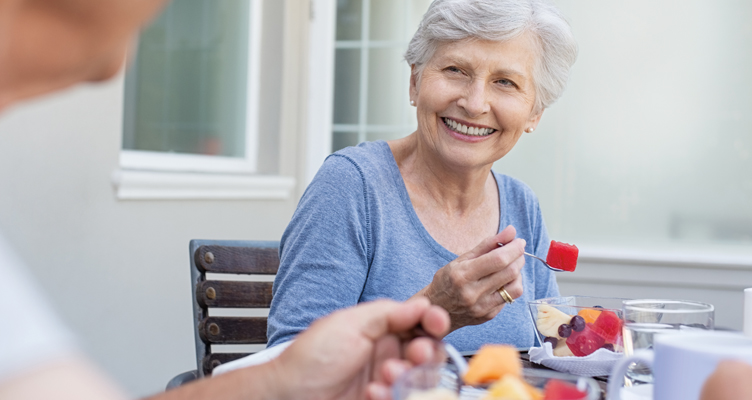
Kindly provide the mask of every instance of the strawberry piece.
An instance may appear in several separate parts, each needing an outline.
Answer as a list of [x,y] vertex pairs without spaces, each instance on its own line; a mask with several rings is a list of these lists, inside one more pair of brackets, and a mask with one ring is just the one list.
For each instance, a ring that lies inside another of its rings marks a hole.
[[576,268],[579,249],[574,245],[569,244],[552,240],[549,249],[546,259],[546,262],[551,266],[566,271],[573,272]]
[[574,355],[579,357],[583,357],[591,354],[601,347],[605,344],[605,340],[599,335],[592,331],[592,324],[587,324],[585,328],[580,332],[572,331],[571,335],[567,338],[566,343],[569,348]]
[[619,343],[622,331],[622,320],[613,311],[605,310],[601,312],[601,313],[590,328],[593,331],[604,339],[607,343]]
[[575,385],[556,379],[551,379],[546,383],[544,390],[544,400],[583,400],[587,398],[587,393],[578,389]]

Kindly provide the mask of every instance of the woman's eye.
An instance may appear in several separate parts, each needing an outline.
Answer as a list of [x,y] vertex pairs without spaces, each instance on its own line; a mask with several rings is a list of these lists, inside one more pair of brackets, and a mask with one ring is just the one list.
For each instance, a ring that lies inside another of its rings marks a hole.
[[505,79],[501,79],[497,81],[497,82],[503,86],[516,87],[517,85],[513,82],[509,80]]
[[461,71],[460,69],[454,66],[450,66],[444,69],[447,71],[450,72],[460,73]]

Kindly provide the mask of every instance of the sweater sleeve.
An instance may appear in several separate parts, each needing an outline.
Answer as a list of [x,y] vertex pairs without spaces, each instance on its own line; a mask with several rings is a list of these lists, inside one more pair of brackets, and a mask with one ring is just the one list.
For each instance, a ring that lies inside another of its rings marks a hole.
[[288,341],[311,324],[316,319],[339,309],[358,304],[368,273],[370,245],[368,208],[366,202],[367,195],[361,168],[345,156],[334,154],[327,159],[305,192],[281,240],[280,253],[280,267],[273,286],[273,297],[268,322],[268,347]]

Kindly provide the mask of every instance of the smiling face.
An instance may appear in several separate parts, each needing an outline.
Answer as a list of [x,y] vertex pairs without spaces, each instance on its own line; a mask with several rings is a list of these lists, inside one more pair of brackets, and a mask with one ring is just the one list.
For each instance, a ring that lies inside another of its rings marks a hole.
[[535,94],[533,75],[536,47],[531,37],[526,34],[505,42],[466,40],[439,45],[433,56],[427,63],[418,78],[414,65],[411,79],[410,96],[417,108],[418,137],[445,165],[457,168],[485,168],[505,155],[511,150],[524,131],[536,127],[542,112],[534,110]]

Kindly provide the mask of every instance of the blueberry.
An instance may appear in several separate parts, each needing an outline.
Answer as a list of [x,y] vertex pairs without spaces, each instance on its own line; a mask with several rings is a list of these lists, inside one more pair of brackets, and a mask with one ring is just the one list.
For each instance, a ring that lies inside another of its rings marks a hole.
[[544,339],[544,343],[549,342],[547,343],[551,343],[552,347],[552,348],[556,348],[556,347],[558,343],[558,339],[555,337],[547,337]]
[[600,309],[601,309],[605,308],[599,305],[596,305],[591,308]]
[[571,319],[570,324],[571,326],[574,331],[580,332],[585,329],[586,323],[584,319],[584,318],[578,315],[576,315]]
[[603,348],[613,352],[615,351],[614,346],[614,345],[610,343],[607,343],[602,346],[602,348]]
[[572,327],[567,324],[563,324],[559,326],[558,331],[559,336],[563,338],[566,338],[570,336],[572,331]]

